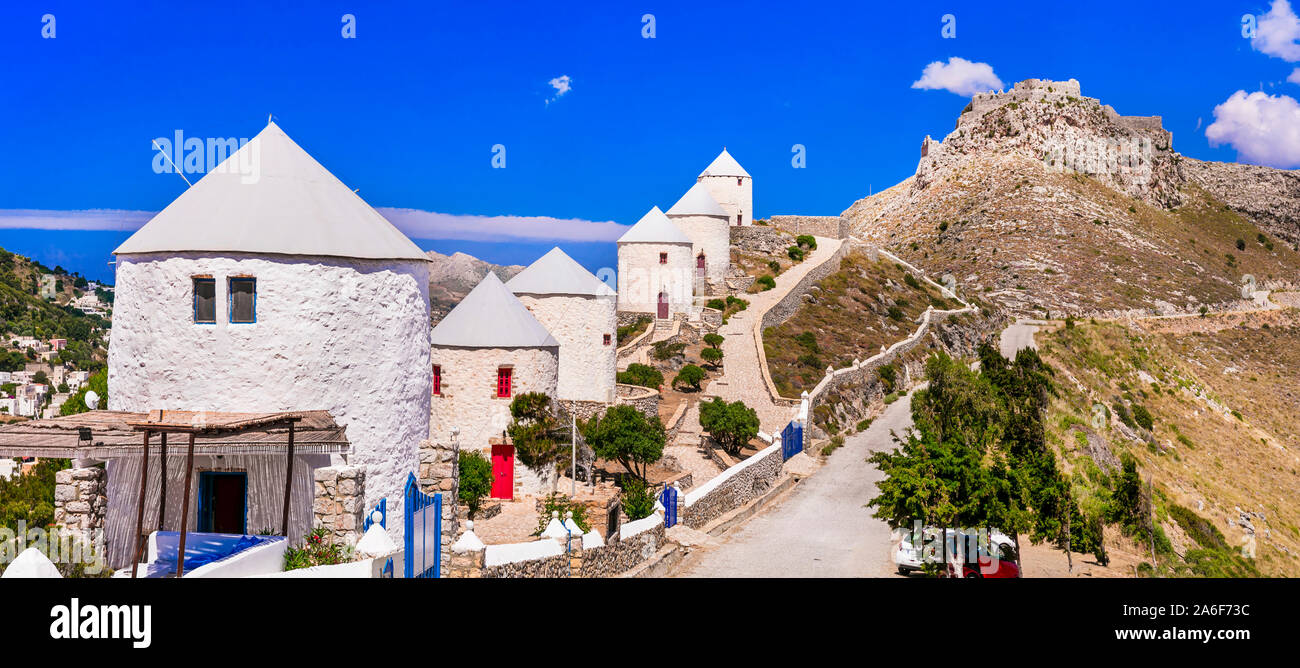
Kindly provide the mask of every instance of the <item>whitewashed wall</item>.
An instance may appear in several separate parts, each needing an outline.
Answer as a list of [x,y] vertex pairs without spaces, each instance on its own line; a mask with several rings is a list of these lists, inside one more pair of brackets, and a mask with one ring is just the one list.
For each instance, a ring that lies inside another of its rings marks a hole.
[[[658,294],[662,290],[668,293],[670,314],[688,312],[692,303],[695,262],[690,243],[650,243],[618,243],[618,311],[657,313]],[[668,253],[668,264],[659,264],[659,255],[662,251]]]
[[702,251],[705,255],[706,273],[708,280],[715,282],[725,281],[726,272],[730,262],[730,236],[728,219],[718,216],[690,215],[669,215],[670,220],[692,240],[692,262]]
[[[400,537],[404,480],[416,468],[418,442],[427,436],[432,373],[429,361],[428,270],[426,262],[294,257],[255,257],[226,254],[186,253],[126,255],[117,258],[115,313],[108,360],[109,409],[143,411],[158,409],[260,412],[327,409],[346,430],[353,449],[350,464],[367,466],[367,505],[388,497],[390,535]],[[226,276],[248,275],[257,277],[256,324],[228,324]],[[205,274],[216,277],[217,322],[213,325],[193,325],[192,276]],[[110,499],[124,493],[110,484]]]
[[[559,399],[610,402],[614,401],[616,366],[617,332],[616,295],[538,295],[518,294],[519,299],[560,344],[557,395]],[[607,334],[611,342],[606,346],[602,338]]]
[[752,177],[739,177],[741,182],[738,186],[736,176],[702,176],[697,178],[698,182],[703,183],[720,206],[733,216],[730,223],[734,226],[737,214],[744,213],[742,225],[753,225]]

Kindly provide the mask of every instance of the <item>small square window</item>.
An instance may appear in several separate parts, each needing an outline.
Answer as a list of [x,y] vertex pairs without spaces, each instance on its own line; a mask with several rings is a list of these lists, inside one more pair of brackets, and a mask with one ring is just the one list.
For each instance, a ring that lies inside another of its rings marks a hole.
[[603,345],[607,346],[611,344],[612,336],[607,333],[603,335]]
[[441,395],[441,369],[440,365],[433,365],[433,396]]
[[743,183],[743,177],[737,177],[737,185],[742,187]]
[[255,305],[256,301],[256,278],[230,278],[229,283],[229,323],[256,323]]
[[668,253],[662,251],[659,255],[659,264],[668,264]]
[[193,278],[193,318],[195,324],[215,324],[215,278]]

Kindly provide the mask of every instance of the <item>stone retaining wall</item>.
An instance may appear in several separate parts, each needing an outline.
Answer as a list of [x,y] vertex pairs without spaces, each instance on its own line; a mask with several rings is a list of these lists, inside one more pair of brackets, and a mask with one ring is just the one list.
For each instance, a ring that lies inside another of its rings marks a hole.
[[658,391],[651,388],[625,384],[616,384],[617,399],[618,403],[632,405],[649,418],[657,417],[659,413],[660,395]]
[[803,303],[803,298],[814,285],[839,269],[842,261],[852,249],[853,245],[851,241],[845,240],[833,256],[809,272],[791,289],[789,293],[765,312],[762,319],[761,329],[763,330],[783,323],[791,317]]
[[730,231],[730,243],[732,247],[743,251],[767,254],[783,253],[785,249],[794,244],[794,237],[775,227],[759,225],[748,225],[746,226],[731,226]]
[[630,570],[653,556],[664,543],[665,531],[662,520],[652,528],[621,540],[611,538],[604,546],[580,549],[575,557],[581,561],[575,573],[581,577],[595,578],[615,576]]
[[571,570],[570,557],[567,553],[538,559],[521,561],[491,566],[484,566],[481,573],[481,578],[560,578],[570,576]]
[[683,522],[694,529],[699,529],[712,520],[751,501],[766,492],[775,484],[781,473],[783,458],[780,448],[774,445],[760,451],[744,461],[724,471],[717,476],[686,495]]
[[850,236],[848,220],[840,216],[775,215],[768,219],[772,226],[794,235],[809,235],[841,239],[846,239]]

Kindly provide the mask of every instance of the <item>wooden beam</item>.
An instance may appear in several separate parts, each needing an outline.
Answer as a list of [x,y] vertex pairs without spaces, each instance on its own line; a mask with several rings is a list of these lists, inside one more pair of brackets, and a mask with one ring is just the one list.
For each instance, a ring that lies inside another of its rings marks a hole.
[[294,446],[295,424],[290,421],[289,426],[287,448],[286,476],[285,485],[284,498],[282,510],[282,529],[284,536],[290,540],[288,524],[291,498],[292,479],[294,463]]
[[143,528],[144,508],[148,475],[149,447],[149,440],[150,432],[146,429],[143,433],[143,447],[141,460],[141,478],[138,507],[137,521],[133,537],[135,545],[131,576],[132,580],[137,577],[143,543],[141,539]]
[[191,491],[195,440],[195,434],[190,432],[189,437],[183,501],[182,506],[182,516],[176,571],[176,578],[183,578],[184,568],[184,561],[188,524],[188,510]]
[[158,519],[157,530],[160,531],[164,530],[167,495],[167,433],[163,432],[160,436],[161,440],[160,451],[160,469],[161,481]]

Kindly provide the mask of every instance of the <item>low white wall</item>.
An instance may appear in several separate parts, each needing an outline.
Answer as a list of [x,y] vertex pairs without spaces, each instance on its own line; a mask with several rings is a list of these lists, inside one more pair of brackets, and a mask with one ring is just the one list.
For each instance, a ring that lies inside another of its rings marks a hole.
[[207,564],[185,574],[183,578],[202,578],[206,577],[225,578],[248,577],[278,572],[282,570],[284,562],[284,556],[289,544],[287,540],[280,539],[242,551],[215,562]]
[[521,543],[490,545],[486,546],[484,565],[489,567],[557,556],[564,554],[564,550],[557,541],[549,539],[543,539],[536,541]]

